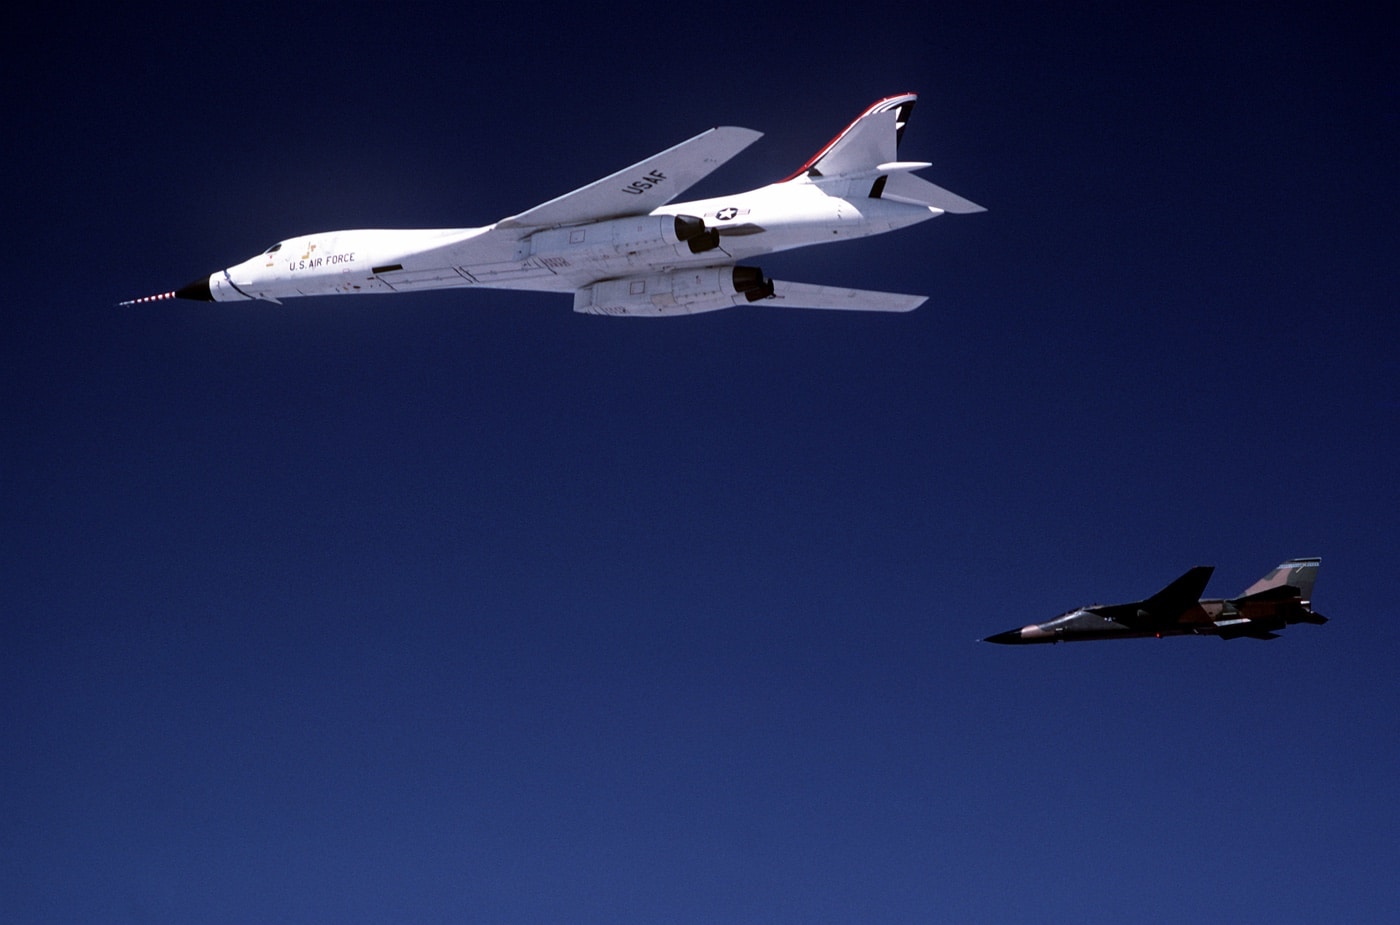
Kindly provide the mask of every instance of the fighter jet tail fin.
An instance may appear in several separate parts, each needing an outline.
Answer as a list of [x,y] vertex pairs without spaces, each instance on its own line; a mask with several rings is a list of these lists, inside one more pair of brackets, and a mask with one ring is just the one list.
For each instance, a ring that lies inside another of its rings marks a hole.
[[1224,619],[1216,623],[1218,635],[1227,639],[1245,636],[1263,639],[1274,638],[1277,631],[1297,622],[1324,624],[1328,619],[1311,610],[1310,598],[1320,560],[1311,558],[1289,560],[1255,583],[1240,596],[1227,602],[1229,609]]
[[[1321,558],[1299,558],[1286,561],[1249,587],[1242,593],[1241,598],[1254,598],[1266,592],[1274,592],[1283,594],[1288,597],[1295,596],[1305,603],[1311,600],[1313,588],[1321,562]],[[1283,591],[1276,589],[1288,589]]]

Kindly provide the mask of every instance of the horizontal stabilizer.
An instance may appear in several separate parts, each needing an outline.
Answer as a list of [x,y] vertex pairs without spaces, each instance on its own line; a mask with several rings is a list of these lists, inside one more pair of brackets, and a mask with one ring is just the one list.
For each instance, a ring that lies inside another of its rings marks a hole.
[[758,305],[787,308],[845,310],[881,312],[907,312],[919,307],[927,300],[926,296],[913,295],[825,286],[773,280],[774,292],[773,297],[759,301]]
[[648,213],[665,204],[731,159],[761,137],[762,133],[746,128],[725,126],[711,129],[640,162],[588,185],[496,223],[497,228],[536,228],[575,224]]
[[1267,640],[1279,638],[1279,634],[1271,631],[1275,629],[1283,628],[1277,625],[1266,626],[1256,625],[1249,621],[1239,621],[1220,625],[1216,634],[1223,639],[1250,638]]
[[886,178],[879,198],[908,204],[928,206],[953,214],[968,214],[987,211],[984,207],[910,173],[902,170],[885,174]]

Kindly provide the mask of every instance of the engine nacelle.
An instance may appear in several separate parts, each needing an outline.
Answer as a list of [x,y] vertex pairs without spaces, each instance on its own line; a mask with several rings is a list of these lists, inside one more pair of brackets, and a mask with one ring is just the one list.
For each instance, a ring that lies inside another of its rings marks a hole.
[[684,215],[639,215],[576,226],[545,230],[536,233],[530,237],[530,254],[548,261],[562,259],[570,264],[586,264],[590,262],[613,260],[665,248],[673,248],[678,256],[700,253],[719,247],[718,230],[707,228],[702,218]]
[[709,267],[599,281],[576,292],[574,306],[576,312],[596,314],[658,317],[706,312],[747,304],[774,295],[774,284],[757,267]]

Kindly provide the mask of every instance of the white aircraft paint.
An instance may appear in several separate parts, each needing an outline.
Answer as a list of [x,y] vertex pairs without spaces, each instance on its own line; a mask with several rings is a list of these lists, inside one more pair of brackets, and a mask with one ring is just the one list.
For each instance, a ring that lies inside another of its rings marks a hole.
[[930,164],[897,160],[898,142],[917,96],[905,93],[875,102],[790,178],[752,191],[678,204],[671,200],[762,137],[757,131],[734,127],[716,127],[596,182],[483,228],[337,231],[286,239],[263,253],[172,292],[120,304],[131,305],[171,298],[224,302],[259,300],[277,302],[294,297],[480,287],[573,293],[575,312],[624,316],[664,316],[696,313],[754,303],[779,307],[904,312],[918,307],[927,297],[776,281],[739,262],[783,250],[894,231],[943,214],[981,212],[983,208],[912,174]]

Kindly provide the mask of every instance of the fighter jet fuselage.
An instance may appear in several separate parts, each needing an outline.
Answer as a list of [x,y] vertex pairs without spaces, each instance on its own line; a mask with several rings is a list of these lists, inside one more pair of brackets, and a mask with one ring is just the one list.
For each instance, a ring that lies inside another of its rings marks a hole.
[[1052,643],[1070,641],[1193,635],[1212,635],[1227,639],[1243,637],[1270,639],[1278,637],[1276,631],[1297,623],[1323,624],[1328,620],[1311,609],[1311,594],[1321,559],[1290,559],[1234,599],[1199,599],[1213,571],[1213,567],[1195,567],[1149,599],[1130,603],[1079,607],[1043,623],[1033,624],[987,637],[985,641],[1006,644]]
[[423,230],[348,230],[286,238],[256,256],[172,292],[123,304],[178,298],[217,302],[270,301],[317,295],[386,293],[449,288],[503,288],[573,293],[575,311],[608,315],[661,316],[711,311],[765,300],[776,307],[909,311],[926,297],[776,281],[743,261],[792,248],[872,235],[907,227],[948,212],[979,212],[982,207],[912,175],[928,163],[899,161],[895,153],[916,97],[907,93],[876,102],[787,180],[743,193],[679,203],[670,200],[754,142],[761,133],[737,127],[714,128],[628,168],[529,210],[484,227]]

